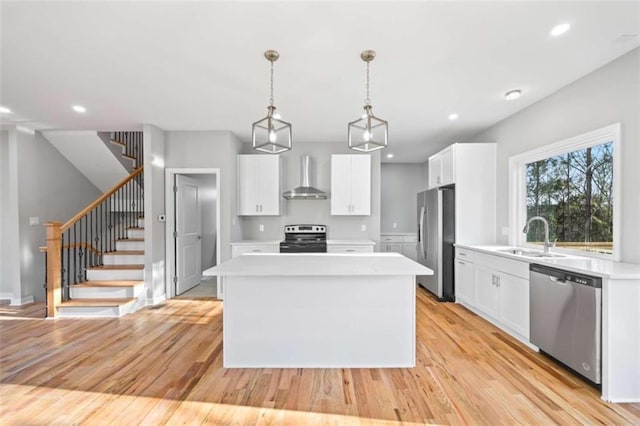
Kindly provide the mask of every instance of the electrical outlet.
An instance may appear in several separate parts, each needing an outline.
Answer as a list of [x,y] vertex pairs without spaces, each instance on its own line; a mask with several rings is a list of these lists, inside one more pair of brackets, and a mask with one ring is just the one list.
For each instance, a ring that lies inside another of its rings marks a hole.
[[367,228],[366,224],[362,224],[361,227],[361,231],[364,232],[368,229]]
[[393,226],[394,229],[397,228],[397,224],[395,221],[392,226]]
[[236,217],[232,218],[232,225],[235,226],[236,224]]
[[38,225],[39,225],[39,217],[30,217],[29,219],[29,223],[31,226]]
[[260,232],[264,232],[264,226],[263,224],[259,224],[259,230]]
[[501,228],[501,232],[502,236],[508,236],[509,234],[509,227],[504,226],[502,227]]

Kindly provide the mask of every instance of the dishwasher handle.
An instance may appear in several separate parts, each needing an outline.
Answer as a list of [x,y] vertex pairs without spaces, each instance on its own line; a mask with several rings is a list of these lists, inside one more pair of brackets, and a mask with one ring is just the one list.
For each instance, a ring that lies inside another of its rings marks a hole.
[[560,284],[567,285],[567,280],[562,278],[560,278],[553,276],[548,276],[548,278],[549,280]]

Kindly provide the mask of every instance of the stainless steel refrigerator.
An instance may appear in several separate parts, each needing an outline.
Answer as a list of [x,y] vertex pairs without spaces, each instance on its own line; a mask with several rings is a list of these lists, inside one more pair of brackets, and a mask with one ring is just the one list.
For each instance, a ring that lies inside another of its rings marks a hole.
[[427,276],[417,276],[417,283],[437,296],[440,301],[455,301],[454,264],[455,214],[455,191],[453,187],[428,190],[417,194],[418,232],[418,262],[433,270],[435,275]]

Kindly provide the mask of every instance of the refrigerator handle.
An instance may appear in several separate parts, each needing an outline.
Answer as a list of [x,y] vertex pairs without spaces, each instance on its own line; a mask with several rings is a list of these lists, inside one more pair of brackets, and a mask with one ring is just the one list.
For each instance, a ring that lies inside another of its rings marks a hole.
[[420,218],[418,226],[418,239],[420,250],[421,255],[425,258],[426,258],[424,247],[424,238],[422,238],[422,234],[424,227],[425,206],[421,206],[420,213]]
[[[424,259],[427,259],[428,255],[428,246],[429,236],[427,235],[426,234],[424,240],[422,244],[423,249],[423,253]],[[426,217],[427,223],[429,219],[429,217],[428,219],[429,211],[429,210],[425,208],[424,211],[425,213],[423,217]],[[428,228],[429,227],[425,228],[425,232],[428,232]]]

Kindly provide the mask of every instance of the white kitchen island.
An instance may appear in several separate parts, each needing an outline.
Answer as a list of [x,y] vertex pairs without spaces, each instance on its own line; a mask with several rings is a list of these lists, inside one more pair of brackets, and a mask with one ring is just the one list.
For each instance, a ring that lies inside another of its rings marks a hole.
[[247,254],[231,259],[205,271],[205,275],[217,276],[224,290],[223,325],[223,363],[226,368],[349,368],[413,367],[415,363],[415,276],[433,274],[431,270],[398,254],[393,253],[329,254],[323,253],[301,254]]

